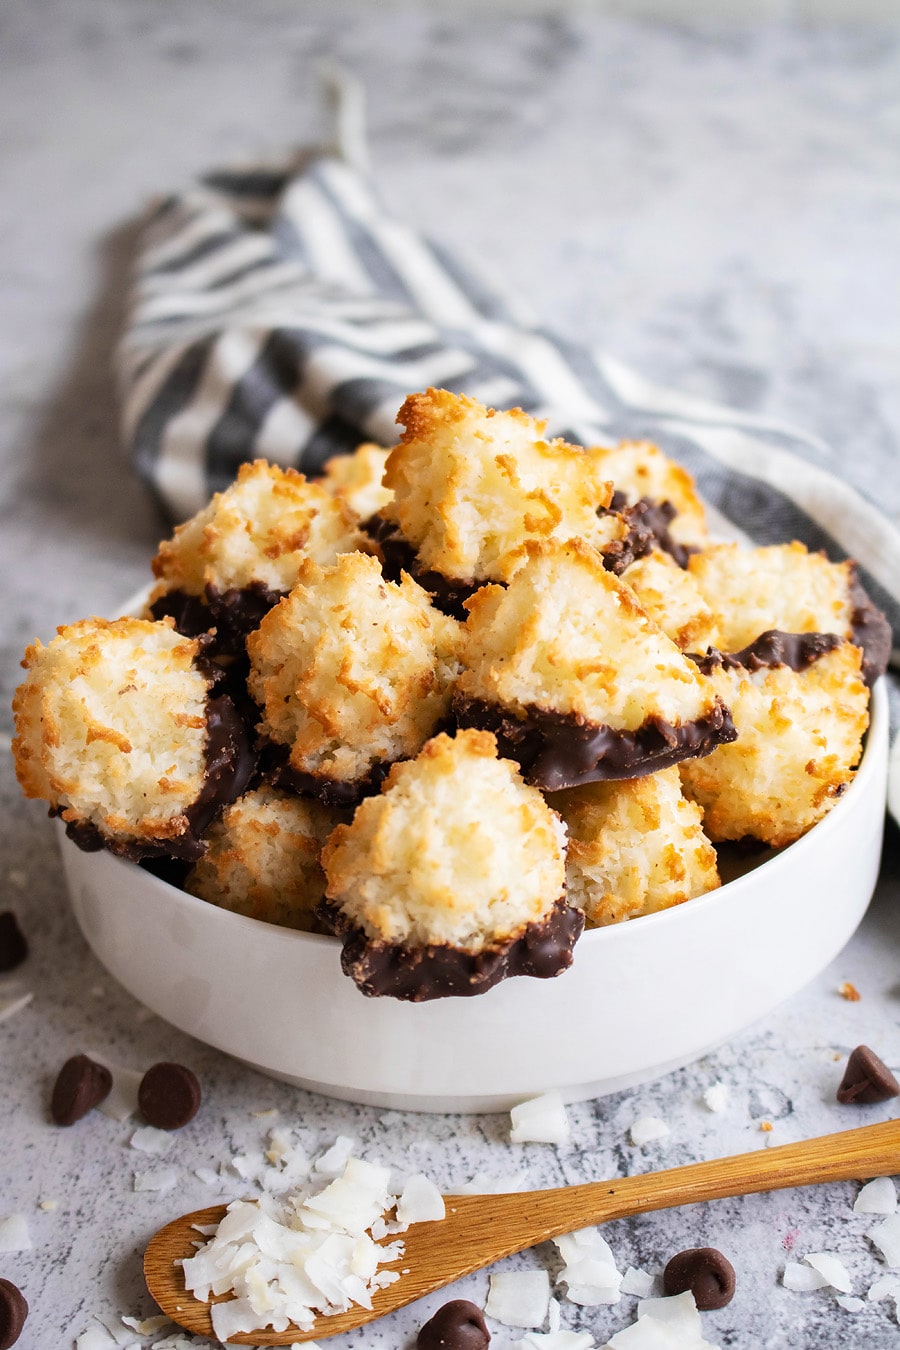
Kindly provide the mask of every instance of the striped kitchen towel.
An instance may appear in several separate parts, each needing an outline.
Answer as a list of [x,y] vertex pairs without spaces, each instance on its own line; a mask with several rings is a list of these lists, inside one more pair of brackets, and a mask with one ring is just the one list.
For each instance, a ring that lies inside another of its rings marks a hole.
[[[369,439],[389,446],[397,440],[396,413],[406,394],[432,385],[465,392],[492,406],[519,406],[549,420],[550,432],[582,444],[610,443],[622,438],[652,439],[690,470],[707,502],[728,522],[727,531],[763,544],[797,538],[833,557],[857,558],[865,587],[889,618],[900,646],[900,529],[875,506],[881,482],[899,471],[896,457],[875,444],[855,448],[844,477],[834,474],[835,454],[818,440],[770,419],[710,404],[657,387],[615,359],[550,333],[532,319],[519,300],[383,209],[365,175],[338,156],[318,155],[286,168],[217,172],[157,205],[146,222],[129,323],[121,348],[124,432],[140,472],[151,483],[173,519],[184,519],[233,479],[241,462],[259,456],[315,474],[329,457]],[[896,746],[894,809],[900,818],[900,745]],[[900,724],[900,686],[892,679],[893,723]]]

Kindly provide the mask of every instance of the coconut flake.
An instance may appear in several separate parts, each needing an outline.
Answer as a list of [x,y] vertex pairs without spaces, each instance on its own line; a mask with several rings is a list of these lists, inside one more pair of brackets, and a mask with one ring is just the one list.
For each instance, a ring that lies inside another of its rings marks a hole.
[[522,1169],[514,1173],[494,1176],[482,1171],[476,1172],[469,1182],[447,1188],[444,1194],[451,1195],[492,1194],[506,1194],[520,1192],[528,1189],[528,1170]]
[[159,1129],[152,1126],[145,1126],[137,1130],[131,1138],[130,1146],[134,1149],[148,1154],[162,1156],[170,1150],[174,1142],[171,1132]]
[[396,1209],[398,1222],[405,1226],[413,1223],[437,1221],[445,1218],[445,1204],[442,1196],[435,1185],[423,1173],[418,1173],[408,1178],[401,1192]]
[[708,1110],[714,1113],[722,1113],[727,1107],[730,1100],[730,1089],[727,1084],[717,1081],[703,1092],[703,1100]]
[[590,1333],[567,1330],[556,1330],[548,1333],[529,1332],[521,1339],[513,1343],[512,1350],[595,1350],[596,1343]]
[[865,1306],[864,1300],[858,1297],[837,1294],[834,1301],[841,1306],[846,1311],[855,1313],[859,1311]]
[[893,1180],[889,1177],[878,1177],[862,1187],[852,1207],[855,1213],[889,1215],[897,1211],[897,1193]]
[[135,1171],[133,1178],[133,1188],[135,1192],[165,1192],[174,1188],[178,1182],[178,1173],[173,1169],[158,1171]]
[[785,1288],[795,1292],[810,1292],[827,1286],[829,1281],[817,1271],[810,1267],[799,1263],[790,1262],[786,1264],[782,1277],[782,1283]]
[[805,1263],[822,1276],[828,1285],[845,1294],[850,1294],[852,1287],[852,1280],[844,1264],[836,1254],[827,1252],[812,1253],[804,1257]]
[[30,1004],[34,996],[32,991],[28,991],[9,998],[0,998],[0,1022],[6,1021]]
[[881,1252],[887,1266],[891,1268],[900,1268],[900,1213],[894,1213],[876,1228],[869,1231],[868,1236]]
[[77,1336],[75,1343],[76,1350],[108,1350],[116,1345],[116,1341],[104,1328],[94,1326]]
[[218,1188],[224,1184],[221,1176],[212,1168],[202,1166],[194,1169],[194,1175],[207,1186]]
[[868,1301],[878,1301],[890,1297],[900,1300],[900,1277],[889,1274],[881,1276],[870,1286],[867,1295]]
[[319,1175],[336,1178],[343,1172],[355,1146],[354,1138],[340,1134],[334,1144],[316,1160],[313,1166],[313,1171]]
[[544,1270],[504,1272],[491,1276],[488,1298],[485,1305],[485,1313],[507,1326],[533,1328],[542,1328],[547,1316],[550,1296],[549,1274]]
[[0,1252],[5,1253],[30,1250],[33,1245],[30,1236],[26,1217],[22,1214],[13,1214],[0,1221]]
[[670,1133],[670,1128],[666,1122],[660,1118],[648,1115],[640,1117],[630,1128],[631,1143],[638,1147],[642,1147],[648,1143],[666,1138]]
[[655,1277],[642,1269],[629,1266],[624,1274],[620,1287],[622,1293],[637,1296],[643,1299],[648,1299],[652,1295],[656,1282]]
[[702,1333],[702,1323],[693,1293],[689,1290],[675,1296],[651,1298],[641,1301],[637,1308],[637,1316],[639,1321],[644,1318],[663,1323],[679,1332],[689,1333],[699,1337]]
[[617,1303],[620,1298],[621,1274],[617,1269],[612,1251],[596,1227],[589,1227],[558,1238],[555,1243],[565,1264],[558,1279],[567,1286],[567,1299],[582,1306],[594,1306]]
[[570,1137],[570,1127],[565,1106],[559,1093],[552,1091],[512,1107],[510,1141],[514,1143],[527,1142],[541,1142],[560,1145]]
[[96,1108],[103,1114],[121,1123],[125,1121],[138,1110],[138,1089],[144,1073],[116,1065],[102,1052],[90,1049],[86,1051],[88,1057],[107,1068],[112,1076],[112,1088],[106,1098]]
[[547,1324],[549,1332],[555,1332],[561,1330],[561,1310],[559,1300],[551,1296],[548,1306]]

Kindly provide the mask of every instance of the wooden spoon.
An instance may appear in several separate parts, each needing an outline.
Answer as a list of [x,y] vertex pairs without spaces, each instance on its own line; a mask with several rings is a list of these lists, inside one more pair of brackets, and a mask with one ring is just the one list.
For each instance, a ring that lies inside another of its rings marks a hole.
[[[371,1310],[356,1306],[347,1312],[317,1318],[315,1330],[257,1331],[233,1336],[232,1342],[256,1346],[287,1345],[340,1334],[389,1313],[472,1272],[540,1242],[597,1223],[649,1211],[721,1198],[833,1181],[894,1174],[900,1167],[900,1119],[796,1143],[655,1173],[533,1192],[445,1197],[447,1213],[444,1221],[414,1225],[403,1236],[405,1255],[395,1264],[404,1272],[396,1283],[375,1293]],[[210,1307],[184,1291],[182,1273],[175,1260],[192,1255],[197,1234],[191,1225],[216,1223],[224,1216],[226,1206],[220,1205],[186,1214],[165,1227],[150,1240],[144,1259],[145,1278],[152,1297],[173,1321],[192,1332],[212,1338]]]

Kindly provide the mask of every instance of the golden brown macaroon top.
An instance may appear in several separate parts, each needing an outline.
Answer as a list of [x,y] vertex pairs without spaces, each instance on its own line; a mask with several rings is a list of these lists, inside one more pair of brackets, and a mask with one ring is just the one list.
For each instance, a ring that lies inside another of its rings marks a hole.
[[390,451],[372,443],[363,443],[351,454],[337,455],[328,460],[323,468],[322,486],[345,502],[360,520],[366,521],[389,504],[392,496],[391,491],[382,485],[386,464]]
[[605,925],[667,909],[720,886],[715,851],[703,832],[701,809],[683,796],[677,766],[643,778],[621,782],[597,782],[549,795],[548,802],[561,814],[568,830],[567,873],[567,899],[584,910],[588,927]]
[[655,550],[630,565],[621,575],[622,582],[633,590],[639,602],[649,616],[682,651],[703,652],[710,646],[720,646],[719,617],[704,597],[694,576],[680,567],[667,553]]
[[291,468],[284,469],[261,460],[243,464],[232,487],[214,495],[210,502],[188,521],[177,527],[172,538],[163,542],[153,563],[154,574],[159,580],[149,603],[176,589],[190,596],[203,596],[208,586],[222,592],[259,585],[276,592],[287,592],[296,582],[301,565],[308,557],[323,565],[332,563],[339,554],[371,546],[358,528],[358,518],[344,501]]
[[375,765],[416,754],[448,710],[452,681],[458,670],[459,623],[434,609],[426,592],[404,573],[399,584],[385,581],[377,558],[358,553],[341,555],[330,568],[308,562],[302,566],[299,583],[266,617],[247,643],[251,666],[248,687],[262,710],[260,729],[271,741],[290,748],[290,764],[295,770],[346,782],[362,780]]
[[600,538],[597,510],[608,505],[613,491],[601,466],[601,453],[545,438],[546,424],[517,409],[502,411],[488,409],[474,399],[442,390],[431,389],[408,397],[396,419],[406,427],[400,442],[388,458],[384,484],[395,496],[383,511],[417,552],[420,566],[464,583],[508,578],[513,553],[526,539]]
[[646,614],[631,589],[605,570],[599,552],[578,539],[562,543],[531,543],[516,558],[519,565],[507,587],[485,586],[465,604],[470,614],[464,629],[463,672],[457,684],[461,695],[525,712],[531,706],[574,714],[596,725],[635,731],[654,716],[676,726],[711,714],[715,705],[714,691],[705,679]]
[[524,784],[513,763],[499,759],[492,734],[468,729],[452,737],[442,733],[427,743],[415,760],[394,765],[380,795],[367,798],[358,806],[351,824],[337,827],[322,854],[329,898],[372,940],[411,947],[445,944],[471,951],[510,938],[530,923],[545,919],[565,890],[565,829],[538,791]]
[[57,635],[46,647],[38,641],[28,648],[22,663],[29,674],[13,696],[16,731],[13,748],[18,779],[26,796],[46,800],[66,821],[92,823],[108,838],[175,839],[190,827],[186,814],[205,784],[208,680],[195,665],[201,644],[178,634],[170,620],[155,622],[128,617],[110,621],[94,617],[57,629]]

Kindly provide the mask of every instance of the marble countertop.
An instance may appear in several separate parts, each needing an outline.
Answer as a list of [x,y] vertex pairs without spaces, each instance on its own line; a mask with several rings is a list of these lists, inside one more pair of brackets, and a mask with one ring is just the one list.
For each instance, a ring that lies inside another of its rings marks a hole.
[[[862,1041],[900,1067],[900,843],[892,827],[877,898],[856,937],[823,976],[765,1021],[697,1064],[647,1086],[572,1107],[569,1145],[509,1145],[507,1117],[418,1116],[344,1104],[273,1083],[148,1016],[97,964],[69,914],[53,836],[42,807],[20,799],[8,753],[9,705],[24,644],[66,620],[109,609],[142,582],[163,524],[119,448],[111,358],[121,319],[136,208],[150,195],[213,165],[316,140],[322,129],[316,68],[326,58],[353,69],[367,86],[372,159],[383,193],[413,221],[504,273],[553,327],[605,347],[659,381],[802,424],[822,434],[851,476],[855,451],[874,438],[896,444],[900,427],[900,253],[900,35],[878,28],[695,27],[594,16],[514,18],[401,8],[383,10],[261,0],[251,9],[232,0],[30,3],[8,0],[0,17],[0,581],[3,613],[0,908],[14,907],[31,942],[30,962],[0,984],[33,990],[32,1003],[0,1025],[4,1091],[0,1098],[0,1212],[27,1215],[34,1250],[0,1255],[0,1275],[20,1284],[32,1306],[21,1350],[64,1350],[98,1313],[150,1315],[139,1259],[148,1235],[177,1211],[209,1203],[211,1193],[192,1172],[262,1138],[272,1108],[316,1145],[350,1133],[368,1158],[401,1165],[411,1157],[443,1185],[524,1167],[534,1188],[739,1152],[890,1116],[892,1104],[850,1111],[833,1100],[843,1056]],[[862,1295],[882,1268],[848,1184],[727,1202],[611,1224],[606,1233],[619,1262],[655,1270],[685,1245],[720,1245],[739,1272],[733,1304],[703,1318],[708,1341],[738,1347],[896,1346],[900,1332],[890,1299],[845,1312],[830,1293],[792,1294],[779,1285],[785,1261],[816,1250],[841,1252]],[[204,1109],[167,1158],[179,1173],[178,1195],[133,1194],[130,1127],[97,1115],[64,1132],[48,1123],[48,1091],[64,1058],[90,1047],[138,1069],[162,1057],[191,1063],[204,1084]],[[405,1349],[440,1298],[328,1345]],[[633,1298],[594,1311],[563,1304],[563,1325],[590,1330],[599,1345],[633,1318]],[[666,1142],[629,1147],[626,1128],[642,1113],[664,1116],[672,1130]],[[713,1115],[701,1095],[717,1079],[731,1086],[728,1109]],[[884,508],[900,519],[900,473],[884,486]],[[509,1261],[520,1268],[552,1263],[541,1248]],[[459,1293],[483,1301],[487,1276],[467,1279]],[[518,1334],[498,1326],[493,1344],[503,1350]],[[845,979],[859,988],[859,1002],[838,996]]]

